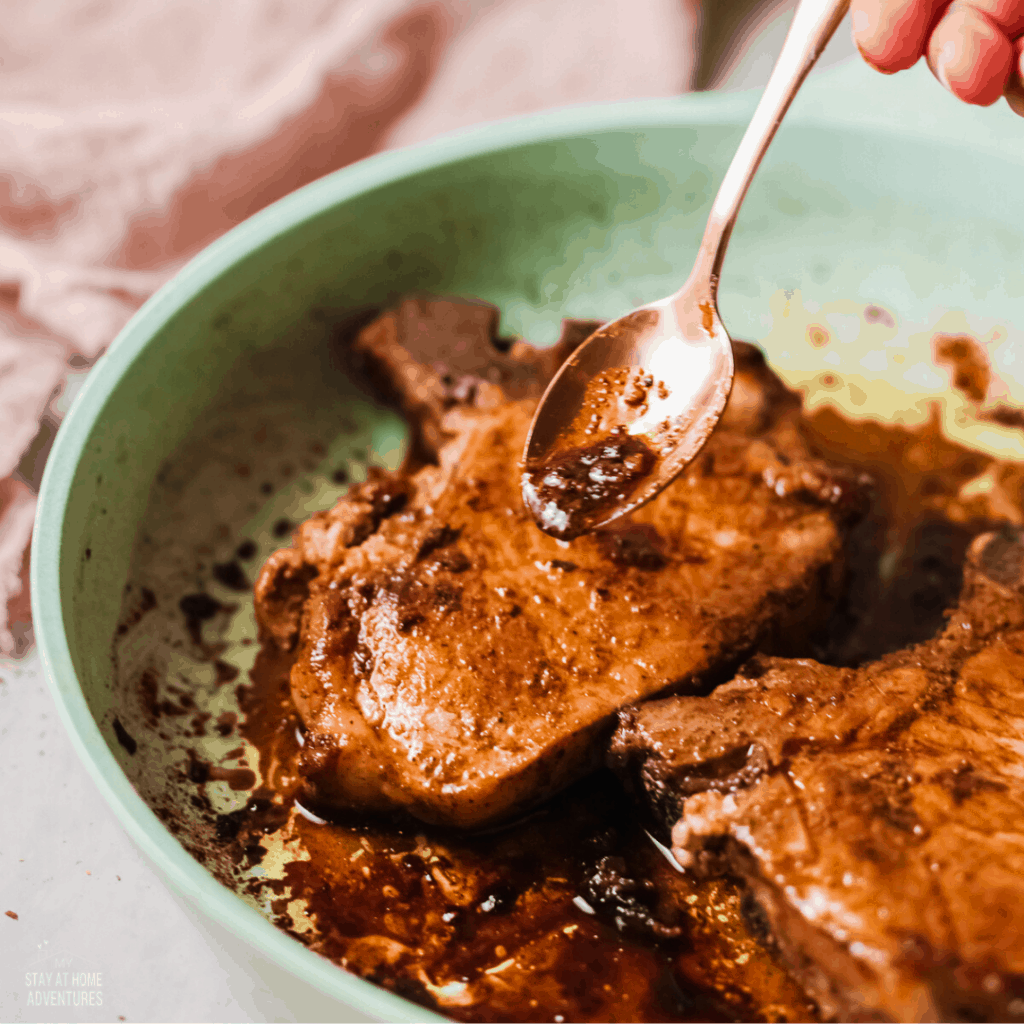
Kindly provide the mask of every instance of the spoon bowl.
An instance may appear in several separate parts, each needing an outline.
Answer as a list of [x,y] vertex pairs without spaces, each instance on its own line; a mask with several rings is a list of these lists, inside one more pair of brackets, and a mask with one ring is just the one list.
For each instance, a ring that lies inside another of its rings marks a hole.
[[[724,410],[731,388],[734,370],[731,342],[709,295],[700,303],[690,294],[683,293],[635,310],[599,329],[567,359],[549,385],[540,403],[546,414],[536,416],[526,445],[523,499],[541,528],[565,540],[596,529],[646,503],[678,476],[700,451]],[[621,425],[626,436],[641,441],[651,454],[646,471],[634,486],[609,479],[610,488],[592,487],[592,500],[573,505],[561,495],[550,469],[552,452],[586,449],[588,440],[598,442]]]
[[717,309],[718,281],[732,229],[751,181],[791,101],[848,10],[849,0],[801,0],[772,75],[718,191],[692,272],[683,287],[672,296],[633,311],[599,329],[572,354],[552,380],[538,406],[523,452],[522,498],[541,530],[566,541],[608,524],[655,497],[683,471],[704,445],[722,414],[731,391],[734,368],[731,342]]

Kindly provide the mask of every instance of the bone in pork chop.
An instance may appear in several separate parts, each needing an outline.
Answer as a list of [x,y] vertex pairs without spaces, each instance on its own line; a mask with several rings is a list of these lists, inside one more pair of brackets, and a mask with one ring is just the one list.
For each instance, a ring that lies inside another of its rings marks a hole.
[[839,585],[845,523],[855,517],[864,485],[810,459],[799,434],[799,401],[780,384],[753,347],[739,345],[735,392],[719,428],[692,471],[620,527],[565,544],[541,533],[521,506],[519,461],[535,405],[551,373],[595,325],[569,323],[561,345],[549,353],[494,338],[498,312],[487,305],[410,299],[363,330],[354,348],[412,421],[420,455],[438,460],[414,472],[381,474],[352,488],[333,510],[316,515],[298,530],[293,546],[275,554],[262,569],[255,593],[262,632],[286,650],[297,643],[290,688],[307,730],[302,768],[319,802],[373,811],[403,809],[426,821],[475,828],[509,816],[565,786],[597,765],[619,706],[665,691],[693,690],[756,646],[778,650],[820,624]]
[[679,862],[699,872],[732,874],[746,881],[787,960],[826,1016],[852,1020],[927,1021],[1024,1020],[1024,570],[1024,535],[1014,530],[977,537],[969,552],[960,604],[939,637],[856,670],[831,668],[805,660],[763,659],[708,697],[673,697],[623,711],[610,754],[617,768],[635,784],[638,780],[672,829],[673,850]]

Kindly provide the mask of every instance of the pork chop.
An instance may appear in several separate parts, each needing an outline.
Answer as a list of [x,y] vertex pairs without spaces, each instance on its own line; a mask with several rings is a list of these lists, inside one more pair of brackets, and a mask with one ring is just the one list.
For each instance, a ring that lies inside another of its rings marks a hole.
[[829,1019],[899,1021],[1024,1020],[1024,534],[1010,528],[978,537],[969,549],[960,603],[937,638],[856,670],[831,668],[806,660],[759,659],[734,680],[704,697],[674,697],[623,711],[610,756],[620,772],[643,788],[672,831],[672,849],[680,864],[702,873],[730,873],[746,882],[791,967]]
[[518,481],[521,452],[537,399],[560,360],[596,326],[571,322],[553,353],[495,338],[496,309],[441,300],[409,300],[362,331],[354,348],[411,419],[422,456],[438,460],[415,471],[380,475],[354,487],[332,511],[316,515],[264,566],[256,587],[257,614],[263,634],[285,649],[297,644],[290,689],[307,729],[302,767],[319,802],[373,811],[403,810],[427,821],[471,829],[506,818],[567,785],[599,764],[618,707],[664,691],[694,691],[757,646],[786,649],[822,621],[841,582],[844,527],[859,511],[864,484],[809,458],[799,432],[799,400],[782,386],[754,347],[739,345],[735,392],[720,427],[691,471],[622,526],[566,544],[541,533],[522,506]]

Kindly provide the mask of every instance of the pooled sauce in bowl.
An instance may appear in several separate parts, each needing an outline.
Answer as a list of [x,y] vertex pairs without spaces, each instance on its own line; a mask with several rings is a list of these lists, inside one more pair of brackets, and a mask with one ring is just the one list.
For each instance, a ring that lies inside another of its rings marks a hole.
[[[288,691],[289,658],[265,651],[259,656],[244,703],[243,736],[258,748],[265,787],[244,811],[222,825],[241,865],[260,861],[272,877],[250,883],[253,897],[269,892],[280,923],[306,945],[348,970],[458,1021],[655,1021],[810,1020],[814,1010],[764,942],[739,887],[725,879],[701,881],[681,873],[654,839],[655,827],[608,771],[587,778],[522,819],[476,834],[437,828],[410,819],[343,816],[301,803],[299,717]],[[281,863],[283,851],[302,849],[303,855]]]
[[[263,650],[245,695],[243,735],[258,749],[265,790],[224,829],[240,862],[281,863],[282,850],[303,850],[303,855],[286,861],[278,879],[251,882],[253,894],[273,890],[280,925],[338,965],[455,1019],[471,1021],[582,1021],[815,1020],[816,1011],[787,973],[743,888],[725,878],[702,880],[676,869],[662,844],[667,840],[610,773],[602,771],[580,782],[527,817],[481,834],[466,834],[407,820],[334,816],[301,803],[299,719],[287,684],[291,658]],[[872,473],[880,483],[877,505],[854,537],[846,601],[837,609],[817,657],[837,663],[866,660],[930,636],[959,589],[961,557],[970,537],[990,526],[988,520],[955,502],[963,484],[984,469],[980,457],[933,434],[874,424],[867,428],[825,413],[807,422],[808,438],[834,462]],[[928,542],[922,547],[906,532],[912,522],[927,522]]]
[[[810,1020],[816,1011],[786,971],[753,902],[727,878],[702,879],[678,870],[663,847],[668,837],[611,773],[600,769],[514,821],[473,833],[432,826],[405,817],[342,813],[311,800],[300,765],[305,735],[288,680],[296,655],[265,644],[239,693],[244,720],[236,728],[258,756],[260,787],[237,809],[213,818],[218,857],[233,862],[242,893],[299,941],[344,968],[445,1015],[462,1020]],[[1020,471],[948,442],[936,425],[915,430],[845,421],[828,411],[803,417],[800,427],[813,451],[834,465],[870,472],[878,484],[875,506],[850,537],[849,579],[827,630],[804,653],[833,664],[855,664],[932,636],[959,590],[962,555],[971,537],[996,521],[994,493],[1020,516]],[[624,570],[665,570],[661,538],[638,522],[598,538]],[[241,764],[234,739],[222,765],[185,773],[195,800],[212,812],[205,788]],[[543,571],[576,586],[587,571],[568,550]],[[454,557],[457,543],[422,556],[460,584],[467,570]],[[721,472],[732,452],[711,447],[689,473]],[[220,604],[195,628],[213,658],[216,617],[229,614]],[[781,469],[776,477],[753,483],[791,492],[810,485]],[[211,687],[223,695],[234,678],[218,673]],[[237,726],[215,713],[210,723],[229,732]],[[772,401],[799,402],[781,386]],[[734,394],[733,412],[746,407],[743,389]],[[139,732],[119,741],[130,755]],[[467,391],[466,381],[454,377],[450,389]],[[703,555],[696,550],[686,553],[698,566]],[[763,410],[750,403],[751,422]],[[752,486],[738,474],[735,487]],[[988,491],[973,483],[992,480]]]

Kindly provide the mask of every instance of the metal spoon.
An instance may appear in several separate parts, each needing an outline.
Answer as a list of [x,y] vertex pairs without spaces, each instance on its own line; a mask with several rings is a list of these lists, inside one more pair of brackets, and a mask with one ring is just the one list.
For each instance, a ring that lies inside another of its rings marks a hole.
[[731,343],[717,310],[718,282],[732,228],[754,174],[794,96],[848,10],[849,0],[801,0],[774,70],[716,196],[692,272],[683,287],[673,295],[632,312],[598,330],[571,355],[551,381],[537,409],[524,450],[523,497],[540,528],[565,540],[603,526],[652,499],[679,475],[701,449],[722,414],[731,389],[734,371]]

